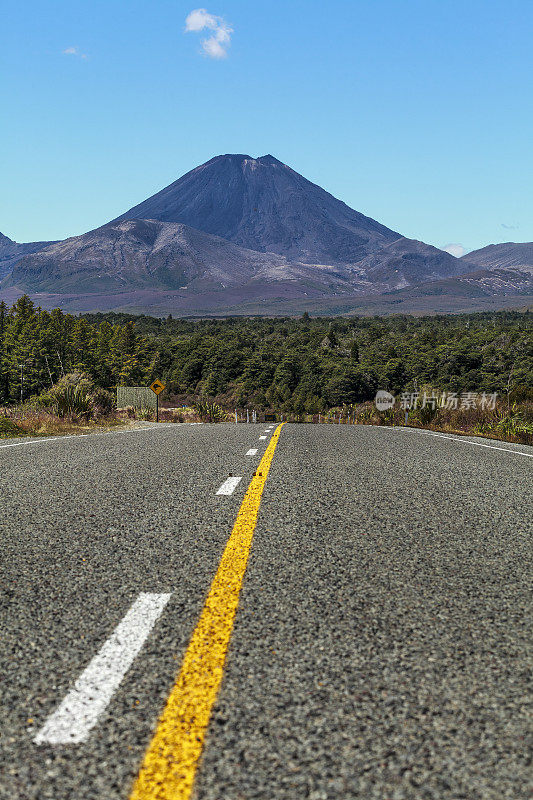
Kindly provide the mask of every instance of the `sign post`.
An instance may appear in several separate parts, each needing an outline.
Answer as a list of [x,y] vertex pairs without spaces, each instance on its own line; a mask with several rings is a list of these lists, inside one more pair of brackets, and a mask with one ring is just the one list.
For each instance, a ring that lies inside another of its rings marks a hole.
[[164,390],[165,386],[158,378],[150,385],[150,389],[155,393],[156,397],[156,422],[160,421],[159,420],[159,394]]

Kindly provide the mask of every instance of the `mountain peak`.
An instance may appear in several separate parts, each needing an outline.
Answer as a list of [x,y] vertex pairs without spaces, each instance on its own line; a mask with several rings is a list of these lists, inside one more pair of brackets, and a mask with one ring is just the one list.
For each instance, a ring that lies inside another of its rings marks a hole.
[[271,154],[267,154],[256,159],[261,163],[267,165],[278,165],[286,166]]
[[214,157],[203,164],[199,167],[204,167],[213,163],[223,161],[225,160],[230,161],[242,162],[245,160],[250,160],[253,158],[247,154],[221,154]]
[[217,156],[196,168],[148,199],[121,215],[117,219],[153,219],[165,222],[176,222],[224,238],[248,249],[279,254],[290,260],[311,264],[353,264],[401,236],[397,233],[352,209],[317,185],[312,183],[270,154],[255,158],[242,154],[227,154]]

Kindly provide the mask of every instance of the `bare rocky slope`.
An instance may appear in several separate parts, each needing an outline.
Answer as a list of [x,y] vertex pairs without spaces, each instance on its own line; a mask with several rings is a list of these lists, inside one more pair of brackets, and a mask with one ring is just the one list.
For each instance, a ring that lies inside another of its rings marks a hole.
[[19,243],[12,240],[8,237],[0,233],[0,280],[11,272],[14,265],[25,255],[37,252],[51,244],[52,243],[47,241],[41,242]]
[[253,284],[256,291],[266,297],[272,296],[273,287],[265,288],[265,284],[292,283],[295,298],[306,287],[325,295],[339,293],[374,294],[410,286],[456,274],[463,266],[459,260],[444,252],[420,242],[403,238],[352,266],[311,265],[292,261],[276,253],[264,253],[244,248],[226,240],[178,223],[166,223],[153,220],[123,220],[108,224],[84,235],[59,242],[18,261],[5,285],[32,291],[107,293],[117,291],[184,289],[194,292],[203,292],[228,289],[232,291]]
[[315,270],[307,266],[289,262],[278,254],[265,254],[240,247],[226,240],[177,223],[165,223],[154,220],[124,220],[109,224],[80,236],[61,241],[37,253],[19,260],[6,284],[36,291],[87,292],[106,292],[142,289],[178,289],[186,287],[197,291],[245,285],[252,281],[296,280],[310,278],[329,283],[339,282],[334,270],[326,268]]
[[448,253],[423,242],[402,237],[389,244],[381,250],[366,257],[357,264],[357,269],[363,272],[367,280],[377,287],[383,286],[384,290],[399,289],[428,281],[436,280],[463,274],[470,266],[466,267],[461,261]]
[[461,258],[460,260],[477,268],[487,269],[491,270],[496,269],[505,269],[510,268],[519,269],[522,267],[533,268],[533,242],[525,243],[518,243],[509,242],[498,244],[492,244],[478,250],[470,252]]

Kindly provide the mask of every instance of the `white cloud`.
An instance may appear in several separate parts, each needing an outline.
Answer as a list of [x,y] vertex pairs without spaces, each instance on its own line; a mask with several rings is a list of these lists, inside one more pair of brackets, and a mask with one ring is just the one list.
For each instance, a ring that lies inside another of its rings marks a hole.
[[516,230],[520,227],[519,226],[518,224],[509,224],[501,223],[501,227],[508,230]]
[[84,59],[88,58],[86,54],[81,52],[77,46],[70,46],[61,52],[66,55],[71,55],[79,57],[83,59]]
[[225,58],[231,42],[231,35],[234,31],[231,27],[222,17],[211,14],[204,8],[199,8],[190,12],[185,21],[185,31],[197,33],[206,30],[212,32],[211,35],[201,41],[202,49],[205,55],[211,58],[220,59]]
[[205,28],[216,29],[217,25],[217,17],[207,12],[207,10],[201,8],[192,11],[187,17],[185,23],[185,30],[188,32],[199,32]]
[[466,251],[465,247],[459,243],[451,243],[446,245],[441,249],[458,258],[464,255]]

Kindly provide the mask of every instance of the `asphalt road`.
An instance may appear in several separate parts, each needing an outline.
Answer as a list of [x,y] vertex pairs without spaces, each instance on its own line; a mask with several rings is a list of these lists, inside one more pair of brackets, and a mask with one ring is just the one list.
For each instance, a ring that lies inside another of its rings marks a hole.
[[[531,797],[528,727],[531,706],[531,561],[533,448],[479,439],[457,440],[404,429],[338,426],[284,425],[264,490],[221,686],[211,717],[192,795],[196,800],[328,800],[332,798],[375,800],[520,800]],[[12,800],[126,800],[177,674],[247,488],[271,437],[263,425],[163,425],[133,432],[58,439],[8,447],[0,440],[1,630],[0,657],[1,701],[0,797]],[[164,599],[143,641],[86,737],[77,743],[36,743],[35,738],[144,592]],[[230,474],[243,477],[231,495],[216,494]]]

